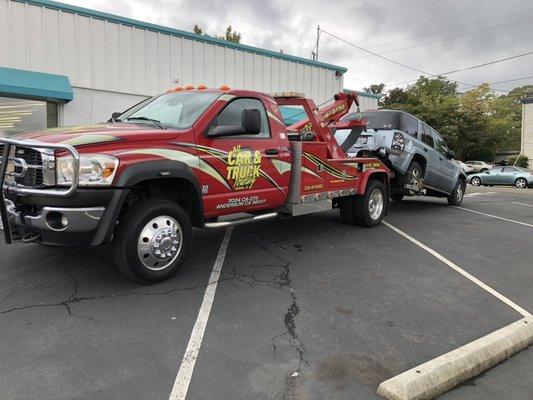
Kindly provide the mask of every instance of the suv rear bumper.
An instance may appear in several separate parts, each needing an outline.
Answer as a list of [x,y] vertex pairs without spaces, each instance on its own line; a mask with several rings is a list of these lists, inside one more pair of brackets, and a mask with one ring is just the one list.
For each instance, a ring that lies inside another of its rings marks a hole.
[[35,241],[46,245],[61,246],[84,246],[100,244],[110,237],[121,206],[127,190],[100,189],[96,190],[78,190],[75,196],[68,199],[68,205],[64,204],[66,199],[55,199],[39,197],[11,197],[6,200],[6,207],[11,229],[22,237],[26,236],[38,237]]

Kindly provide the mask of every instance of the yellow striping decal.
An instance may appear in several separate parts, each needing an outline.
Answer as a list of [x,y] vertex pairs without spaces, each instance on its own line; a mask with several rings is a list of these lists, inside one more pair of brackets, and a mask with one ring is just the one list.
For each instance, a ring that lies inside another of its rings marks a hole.
[[59,143],[66,144],[74,146],[79,146],[84,145],[95,144],[105,142],[118,141],[119,139],[115,137],[110,135],[105,135],[90,134],[86,135],[82,135],[74,137],[64,140]]
[[232,190],[230,186],[218,171],[197,156],[182,151],[156,148],[147,148],[145,149],[140,149],[121,152],[118,154],[139,154],[154,155],[171,160],[183,162],[192,168],[197,169],[209,175],[224,185],[227,189]]
[[323,179],[322,178],[322,177],[315,173],[315,172],[304,166],[301,167],[303,172],[307,173],[316,177],[317,178]]
[[307,152],[303,152],[303,156],[316,165],[321,165],[324,169],[327,172],[335,177],[347,180],[354,180],[359,177],[348,174],[344,171],[341,171],[326,163],[319,158]]

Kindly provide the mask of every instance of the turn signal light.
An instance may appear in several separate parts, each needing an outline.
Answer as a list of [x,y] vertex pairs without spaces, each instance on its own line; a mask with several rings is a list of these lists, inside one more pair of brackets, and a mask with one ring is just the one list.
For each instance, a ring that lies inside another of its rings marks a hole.
[[183,89],[183,88],[179,86],[175,88],[174,91],[179,92],[177,91],[182,91]]
[[221,85],[220,88],[220,90],[230,90],[230,87],[226,85]]
[[188,85],[183,89],[188,90],[193,90],[194,88],[194,86],[192,85]]
[[197,85],[197,90],[204,90],[208,88],[204,85],[199,85],[198,87]]

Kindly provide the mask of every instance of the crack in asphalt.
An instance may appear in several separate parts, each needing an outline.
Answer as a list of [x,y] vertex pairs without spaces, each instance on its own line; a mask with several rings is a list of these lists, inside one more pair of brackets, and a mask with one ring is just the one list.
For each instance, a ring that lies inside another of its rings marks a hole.
[[[273,267],[278,268],[282,268],[281,272],[271,280],[259,280],[255,278],[255,271],[246,276],[253,280],[245,282],[253,285],[256,283],[284,291],[288,292],[290,297],[291,302],[283,318],[286,329],[285,331],[272,337],[271,341],[273,349],[273,356],[276,356],[277,349],[276,340],[284,336],[289,335],[289,345],[298,353],[299,361],[299,367],[306,366],[309,364],[307,357],[307,348],[301,339],[298,335],[297,328],[295,320],[300,311],[291,278],[291,270],[292,258],[291,253],[281,244],[287,240],[285,239],[272,240],[261,233],[254,231],[248,231],[247,236],[256,243],[267,253],[282,263]],[[272,268],[271,264],[265,264],[260,267],[265,267]],[[266,243],[270,243],[276,250],[271,249]],[[241,273],[238,278],[243,278]],[[234,266],[234,277],[236,269]]]
[[117,294],[114,293],[94,296],[77,296],[79,288],[78,279],[72,275],[73,289],[67,299],[63,301],[52,303],[45,303],[31,304],[12,308],[0,311],[0,316],[14,312],[35,308],[56,307],[64,307],[70,316],[77,318],[89,320],[96,322],[100,322],[99,320],[89,317],[76,314],[72,311],[71,306],[74,304],[87,301],[93,301],[103,299],[136,296],[153,296],[166,295],[181,291],[190,291],[205,288],[210,285],[219,282],[233,279],[232,277],[219,279],[218,281],[195,286],[174,288],[163,291],[153,292],[128,292]]

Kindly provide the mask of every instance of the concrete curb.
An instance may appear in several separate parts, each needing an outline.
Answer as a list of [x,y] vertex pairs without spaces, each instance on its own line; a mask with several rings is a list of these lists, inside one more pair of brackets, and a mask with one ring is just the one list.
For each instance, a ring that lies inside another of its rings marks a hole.
[[389,400],[423,400],[431,399],[453,388],[459,384],[481,373],[520,351],[533,343],[533,316],[528,316],[461,347],[409,370],[381,383],[378,388],[377,394]]

